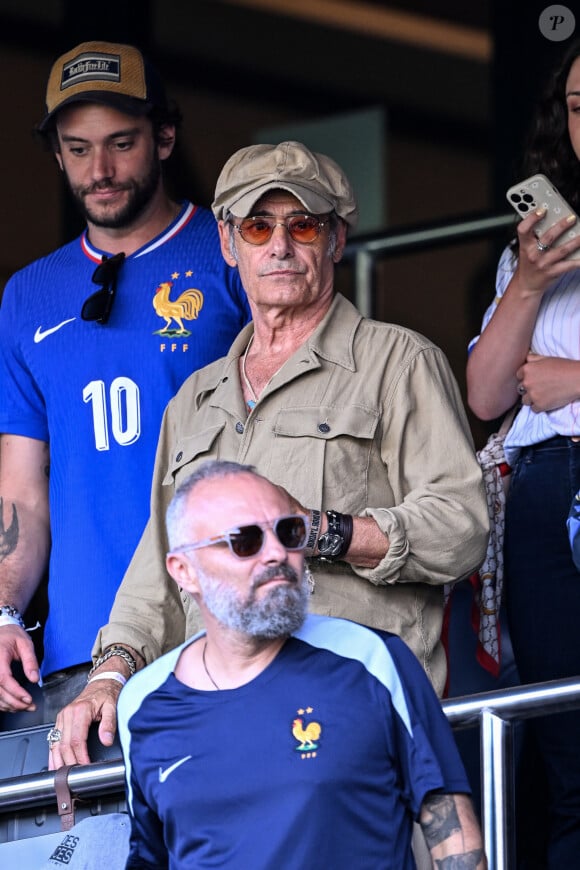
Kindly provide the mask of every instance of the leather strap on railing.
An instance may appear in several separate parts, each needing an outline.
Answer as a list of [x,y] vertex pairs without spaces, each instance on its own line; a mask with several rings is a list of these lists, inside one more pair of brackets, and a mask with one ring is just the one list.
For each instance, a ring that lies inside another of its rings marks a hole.
[[72,796],[69,788],[68,779],[68,775],[70,771],[75,765],[65,765],[56,770],[54,784],[56,794],[58,811],[61,821],[61,831],[69,831],[75,823],[75,819],[74,815],[77,799]]

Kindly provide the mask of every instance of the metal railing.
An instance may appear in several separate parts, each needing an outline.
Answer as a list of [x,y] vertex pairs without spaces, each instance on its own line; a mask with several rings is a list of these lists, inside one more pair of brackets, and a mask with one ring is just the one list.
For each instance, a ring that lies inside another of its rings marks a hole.
[[369,317],[373,317],[374,281],[374,267],[378,258],[390,254],[400,254],[415,250],[451,245],[488,237],[514,226],[518,219],[513,214],[479,215],[463,217],[441,223],[396,230],[391,232],[357,237],[346,244],[343,259],[354,263],[355,304],[362,315]]
[[[480,726],[482,821],[484,841],[490,870],[509,870],[515,866],[515,847],[513,737],[512,722],[518,720],[580,708],[580,677],[520,687],[445,700],[442,705],[445,714],[453,729]],[[54,772],[44,772],[0,780],[0,813],[38,806],[55,805]],[[69,773],[68,782],[71,793],[79,797],[92,797],[124,791],[124,763],[120,760],[75,767]]]
[[[0,780],[0,813],[27,808],[52,805],[56,810],[56,795],[54,786],[55,774],[52,770],[35,774],[29,774]],[[82,798],[97,797],[107,794],[123,793],[125,788],[125,769],[123,761],[119,759],[95,764],[74,766],[69,773],[67,780],[71,794]]]
[[515,801],[513,735],[512,722],[519,720],[580,708],[580,677],[515,687],[499,691],[455,698],[443,701],[443,709],[452,727],[457,728],[479,724],[480,730],[482,821],[483,834],[490,870],[509,870],[515,866],[515,826],[514,811]]

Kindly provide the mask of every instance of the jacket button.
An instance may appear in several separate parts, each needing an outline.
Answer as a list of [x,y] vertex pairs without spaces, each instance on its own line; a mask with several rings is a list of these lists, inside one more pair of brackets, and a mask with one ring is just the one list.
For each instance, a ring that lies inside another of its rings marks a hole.
[[244,430],[244,427],[242,423],[241,422],[237,422],[235,428],[235,429],[238,434],[243,434]]
[[177,462],[181,461],[182,457],[183,457],[183,453],[180,451],[177,455],[175,461]]
[[321,423],[318,425],[318,429],[321,433],[325,434],[329,432],[330,432],[330,426],[326,423]]

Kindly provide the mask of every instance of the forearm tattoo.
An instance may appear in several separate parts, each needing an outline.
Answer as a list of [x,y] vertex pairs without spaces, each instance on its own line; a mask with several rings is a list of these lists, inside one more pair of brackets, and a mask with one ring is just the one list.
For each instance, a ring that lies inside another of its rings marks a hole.
[[[432,795],[425,800],[423,807],[423,814],[421,825],[427,844],[430,849],[437,846],[455,834],[461,833],[462,829],[454,798],[448,795]],[[483,849],[478,849],[434,860],[435,866],[441,870],[477,870],[484,857]]]
[[483,858],[483,850],[478,849],[465,854],[447,857],[440,860],[435,859],[435,866],[441,870],[477,870]]
[[19,535],[19,527],[17,510],[15,504],[12,505],[12,519],[10,524],[7,528],[4,523],[4,514],[3,510],[4,506],[3,500],[0,496],[0,563],[16,549]]
[[451,795],[432,795],[424,801],[423,810],[426,817],[422,819],[421,824],[428,846],[432,848],[448,838],[454,833],[460,831],[461,827],[454,799]]

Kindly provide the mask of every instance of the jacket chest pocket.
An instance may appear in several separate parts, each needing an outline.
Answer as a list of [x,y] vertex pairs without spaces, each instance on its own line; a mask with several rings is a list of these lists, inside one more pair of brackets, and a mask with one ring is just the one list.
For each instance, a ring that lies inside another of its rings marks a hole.
[[295,482],[291,491],[303,504],[322,504],[325,509],[331,507],[354,511],[363,509],[367,505],[368,473],[379,416],[378,412],[367,407],[351,404],[340,407],[328,406],[284,409],[277,415],[273,428],[273,451],[270,459],[273,464],[286,463],[287,472]]
[[219,454],[218,446],[219,437],[225,426],[225,423],[202,430],[192,435],[181,438],[174,446],[168,470],[162,485],[177,486],[192,473],[199,464],[205,460],[222,458]]

